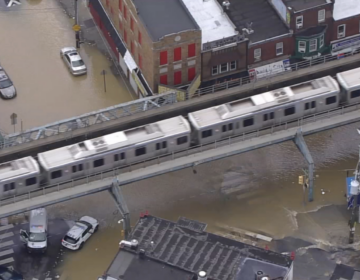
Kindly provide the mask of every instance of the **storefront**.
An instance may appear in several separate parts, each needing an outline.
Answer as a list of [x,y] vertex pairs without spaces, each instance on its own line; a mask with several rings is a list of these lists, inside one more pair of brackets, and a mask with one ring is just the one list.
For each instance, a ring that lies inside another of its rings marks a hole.
[[276,62],[262,66],[255,68],[249,70],[249,75],[251,79],[252,80],[256,79],[258,80],[262,79],[267,78],[281,74],[283,72],[287,71],[291,71],[290,61],[291,60],[288,59]]
[[360,35],[357,35],[343,40],[339,40],[331,42],[331,54],[334,55],[345,54],[343,53],[353,52],[359,49],[360,49]]

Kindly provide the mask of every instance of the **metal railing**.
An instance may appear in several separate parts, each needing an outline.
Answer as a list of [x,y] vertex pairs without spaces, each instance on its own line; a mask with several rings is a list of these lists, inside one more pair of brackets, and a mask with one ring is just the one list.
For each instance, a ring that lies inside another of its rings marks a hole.
[[[0,149],[15,146],[60,134],[64,134],[64,139],[71,139],[74,131],[80,128],[87,128],[95,124],[103,123],[108,121],[118,119],[127,116],[154,109],[178,102],[185,101],[183,96],[178,96],[177,92],[170,92],[126,103],[121,104],[79,116],[43,126],[27,130],[23,132],[11,134],[3,134],[4,141],[0,141]],[[330,54],[321,57],[292,64],[288,68],[292,70],[271,72],[272,74],[260,79],[247,77],[240,78],[211,86],[198,89],[192,97],[187,94],[186,100],[225,90],[231,88],[240,87],[251,83],[254,88],[256,83],[265,80],[272,84],[272,78],[282,75],[285,75],[298,70],[314,66],[339,59],[338,56],[334,56]],[[347,57],[360,53],[360,49],[343,55]]]
[[[305,125],[309,124],[336,116],[342,115],[345,113],[353,112],[360,109],[360,103],[351,105],[343,106],[328,111],[307,116],[293,121],[283,122],[276,125],[245,133],[230,136],[224,139],[206,144],[194,145],[187,149],[177,152],[172,152],[145,160],[93,174],[84,176],[80,178],[59,183],[52,185],[41,185],[39,189],[20,195],[14,195],[8,198],[0,200],[0,207],[6,205],[48,194],[56,192],[77,186],[114,177],[126,173],[131,172],[154,165],[176,160],[182,157],[193,155],[226,146],[230,146],[233,144],[246,141],[250,141],[255,138],[262,136],[267,136],[290,129],[303,127]],[[254,149],[258,147],[255,145]]]

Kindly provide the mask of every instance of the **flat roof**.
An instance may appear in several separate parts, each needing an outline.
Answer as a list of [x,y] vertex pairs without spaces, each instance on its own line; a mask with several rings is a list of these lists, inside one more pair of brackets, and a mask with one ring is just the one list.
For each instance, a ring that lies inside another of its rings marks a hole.
[[[140,243],[135,251],[126,247],[120,249],[117,255],[107,271],[108,278],[121,279],[127,280],[160,279],[187,279],[201,271],[205,271],[210,279],[224,280],[233,279],[245,279],[253,269],[263,272],[273,278],[286,276],[292,265],[291,257],[249,245],[241,242],[206,232],[204,224],[181,217],[177,223],[152,216],[148,216],[139,220],[130,235],[129,240],[135,239]],[[166,274],[170,268],[175,276],[169,278]],[[145,251],[144,256],[141,258],[139,253],[141,249]]]
[[[246,36],[250,39],[250,44],[287,34],[291,33],[288,28],[277,13],[267,0],[231,0],[230,8],[226,12],[234,24],[238,29],[241,33],[243,28],[247,28],[247,25],[252,23],[251,28],[255,32]],[[220,5],[224,0],[217,0]]]
[[132,0],[138,12],[138,16],[142,19],[143,23],[154,41],[159,41],[163,37],[167,35],[189,30],[200,30],[196,23],[192,17],[183,5],[181,0],[150,0]]
[[339,82],[342,86],[346,88],[350,88],[358,86],[360,86],[360,70],[359,68],[355,68],[357,69],[354,69],[342,72],[337,74],[337,78]]
[[31,157],[27,157],[19,159],[13,161],[7,162],[0,164],[0,181],[18,177],[31,174],[34,173],[38,173],[39,171],[39,167],[36,161]]
[[333,17],[335,21],[350,17],[352,17],[360,14],[360,5],[359,0],[336,0],[334,4],[333,15]]
[[[329,0],[310,0],[312,1],[306,0],[283,0],[284,3],[287,7],[291,7],[295,12],[298,11],[309,9],[322,5],[329,4],[328,1]],[[340,0],[335,0],[338,1]],[[346,1],[348,0],[344,0]]]
[[202,32],[202,44],[233,36],[238,33],[235,29],[231,21],[223,11],[219,3],[215,0],[181,0],[187,8],[199,26]]

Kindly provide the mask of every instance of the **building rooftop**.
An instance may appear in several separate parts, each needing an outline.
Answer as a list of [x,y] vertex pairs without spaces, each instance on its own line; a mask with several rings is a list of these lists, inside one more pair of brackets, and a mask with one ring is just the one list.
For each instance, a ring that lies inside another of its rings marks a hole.
[[350,17],[355,16],[360,14],[360,7],[359,0],[336,0],[334,4],[333,15],[333,17],[335,21]]
[[[283,0],[283,1],[286,6],[291,8],[294,12],[298,12],[304,10],[309,9],[322,5],[329,4],[328,0]],[[339,0],[335,0],[337,1]],[[344,0],[346,1],[348,0]]]
[[[139,242],[135,250],[128,247],[121,248],[107,271],[107,279],[139,280],[166,279],[190,279],[200,271],[205,271],[210,279],[223,280],[235,280],[250,279],[255,276],[256,272],[261,271],[273,278],[286,276],[292,268],[292,261],[289,256],[284,255],[256,247],[237,241],[206,232],[206,224],[180,217],[177,223],[152,216],[148,216],[139,220],[133,230],[129,239],[135,239]],[[146,276],[140,275],[146,272]]]
[[154,41],[158,41],[163,37],[167,35],[189,30],[199,30],[199,28],[195,21],[187,10],[184,6],[181,0],[151,0],[153,1],[145,0],[132,0],[138,12],[138,15],[142,20],[150,35]]
[[182,1],[197,23],[202,31],[202,44],[218,40],[236,35],[238,33],[235,28],[231,21],[223,11],[222,8],[216,0],[210,0],[206,1],[200,0],[180,0]]
[[[226,10],[226,12],[234,24],[241,33],[243,28],[247,28],[250,23],[251,29],[255,32],[246,36],[250,39],[250,43],[254,43],[290,33],[289,29],[287,27],[275,10],[269,3],[268,0],[231,0],[229,10]],[[224,0],[217,0],[220,5]]]
[[360,278],[360,271],[348,266],[342,264],[338,264],[335,268],[335,269],[330,280],[359,280]]

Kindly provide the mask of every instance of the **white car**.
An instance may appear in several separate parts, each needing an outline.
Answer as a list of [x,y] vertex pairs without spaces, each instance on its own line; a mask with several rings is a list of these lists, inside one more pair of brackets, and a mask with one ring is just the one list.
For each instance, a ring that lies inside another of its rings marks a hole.
[[75,224],[67,233],[63,239],[62,241],[62,245],[67,248],[71,250],[77,250],[82,248],[84,244],[91,236],[94,233],[98,230],[99,224],[97,220],[93,218],[88,216],[84,216],[78,221]]
[[72,74],[76,76],[86,74],[87,72],[87,68],[76,48],[72,47],[67,47],[60,50],[60,56],[64,61]]

